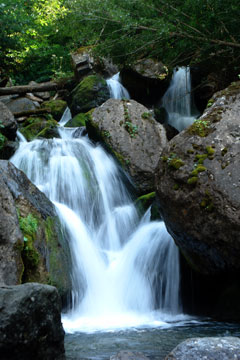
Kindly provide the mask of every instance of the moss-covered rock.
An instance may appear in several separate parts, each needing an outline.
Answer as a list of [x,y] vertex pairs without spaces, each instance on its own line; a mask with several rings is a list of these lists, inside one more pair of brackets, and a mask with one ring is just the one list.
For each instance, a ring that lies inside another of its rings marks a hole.
[[34,139],[40,137],[47,138],[58,137],[58,134],[57,129],[58,125],[57,121],[53,120],[54,119],[48,120],[47,120],[43,117],[34,117],[32,116],[27,119],[24,123],[21,128],[21,132],[28,141],[32,141]]
[[81,127],[86,125],[86,122],[88,118],[87,114],[81,113],[79,113],[70,120],[65,124],[65,127]]
[[136,199],[136,205],[140,213],[140,214],[144,214],[148,209],[151,205],[151,220],[159,220],[160,218],[160,213],[159,213],[157,201],[155,192],[150,192],[152,193],[145,194],[141,196]]
[[[23,172],[16,169],[11,163],[2,160],[0,163],[0,181],[2,192],[0,192],[0,209],[5,209],[1,212],[2,222],[0,220],[0,279],[3,284],[14,285],[26,282],[37,282],[56,286],[61,296],[65,298],[70,294],[72,285],[70,277],[71,265],[71,259],[68,244],[63,235],[60,224],[52,204],[28,179]],[[8,214],[12,214],[10,220]]]
[[41,106],[42,108],[46,108],[50,109],[52,117],[58,121],[60,120],[67,106],[67,102],[63,100],[59,100],[58,99],[54,100],[51,100],[43,102]]
[[72,91],[71,95],[72,101],[71,99],[70,109],[73,115],[75,115],[79,113],[83,113],[87,112],[92,109],[99,106],[107,100],[110,96],[109,90],[106,82],[103,78],[98,75],[90,75],[82,80],[78,86]]

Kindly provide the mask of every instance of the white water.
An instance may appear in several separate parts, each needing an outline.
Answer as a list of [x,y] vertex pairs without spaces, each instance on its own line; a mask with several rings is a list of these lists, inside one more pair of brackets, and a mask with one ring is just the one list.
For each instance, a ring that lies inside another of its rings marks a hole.
[[[163,222],[150,222],[150,209],[141,219],[123,183],[118,169],[112,158],[99,146],[91,143],[86,136],[75,140],[72,136],[74,129],[60,129],[61,139],[43,140],[35,140],[29,143],[21,142],[18,150],[11,160],[16,166],[24,171],[27,175],[49,198],[55,205],[70,245],[73,265],[72,277],[73,281],[72,302],[72,310],[61,318],[66,332],[101,330],[141,326],[169,326],[169,322],[182,318],[179,300],[179,272],[178,251]],[[66,112],[60,124],[70,115]]]
[[130,96],[126,88],[121,84],[120,77],[120,73],[114,74],[111,78],[106,81],[110,92],[110,97],[116,99],[121,99],[125,98],[126,99],[130,99]]
[[192,113],[191,85],[190,71],[189,67],[180,67],[174,70],[172,79],[169,87],[162,99],[162,105],[166,110],[168,114],[168,123],[179,131],[182,131],[193,123],[197,115]]

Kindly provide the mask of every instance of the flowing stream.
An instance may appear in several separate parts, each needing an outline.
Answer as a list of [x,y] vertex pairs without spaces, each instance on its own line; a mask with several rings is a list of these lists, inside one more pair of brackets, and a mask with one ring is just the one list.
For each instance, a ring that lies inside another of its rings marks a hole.
[[121,83],[120,77],[120,73],[118,72],[109,79],[106,81],[110,92],[110,96],[111,98],[120,99],[130,99],[130,96],[128,91]]
[[168,116],[168,123],[179,131],[181,131],[192,124],[196,118],[198,114],[194,107],[191,94],[191,80],[190,71],[189,67],[179,67],[174,70],[172,78],[170,85],[168,89],[164,95],[161,102],[162,107],[164,107],[167,112]]
[[[55,205],[62,224],[69,240],[73,264],[72,274],[73,284],[71,311],[62,317],[65,330],[69,332],[125,328],[135,326],[164,326],[182,316],[179,298],[179,272],[178,251],[162,221],[150,222],[150,208],[144,215],[140,216],[130,195],[124,184],[124,176],[112,158],[98,145],[93,144],[85,135],[75,139],[76,129],[59,127],[60,139],[42,140],[35,140],[29,143],[22,141],[18,150],[11,160],[17,167],[24,171],[31,180]],[[60,124],[65,124],[70,115],[67,110]]]

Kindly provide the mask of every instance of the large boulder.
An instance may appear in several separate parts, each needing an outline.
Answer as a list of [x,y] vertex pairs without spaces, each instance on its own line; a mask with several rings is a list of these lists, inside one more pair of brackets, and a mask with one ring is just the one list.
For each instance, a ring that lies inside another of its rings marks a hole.
[[96,135],[100,137],[124,167],[130,174],[139,191],[145,193],[152,191],[154,184],[154,175],[160,154],[167,141],[165,131],[161,124],[157,123],[147,108],[133,100],[124,101],[126,100],[110,99],[100,107],[94,110],[91,117],[86,123],[90,136]]
[[156,175],[156,186],[160,201],[160,207],[162,215],[168,229],[187,260],[195,270],[203,274],[216,274],[224,272],[239,272],[240,268],[239,256],[240,252],[240,170],[240,129],[239,124],[240,102],[240,82],[232,84],[229,88],[216,94],[213,99],[209,102],[209,106],[205,113],[188,128],[172,139],[162,153]]
[[29,99],[26,97],[21,97],[14,99],[10,99],[6,104],[10,111],[14,113],[15,112],[21,112],[35,109],[40,106],[39,105],[38,102],[33,101]]
[[203,338],[194,338],[188,339],[178,345],[170,354],[166,356],[165,360],[211,360],[215,359],[220,360],[227,360],[240,359],[240,339],[236,337],[207,337]]
[[71,93],[71,98],[70,109],[73,115],[75,115],[79,113],[83,113],[87,112],[92,109],[99,106],[107,100],[110,96],[109,90],[106,82],[101,76],[97,75],[90,75],[83,79]]
[[68,296],[71,290],[70,269],[70,254],[68,246],[61,232],[61,228],[53,206],[44,194],[38,190],[38,188],[29,181],[25,174],[8,161],[0,160],[0,206],[1,210],[0,225],[0,283],[7,285],[15,285],[27,282],[36,282],[50,284],[56,286],[63,297]]
[[[14,140],[16,136],[17,127],[17,123],[12,113],[8,108],[6,105],[4,105],[0,100],[0,136],[2,133],[2,135],[10,140]],[[1,145],[1,137],[0,139],[0,147]]]
[[58,123],[55,119],[48,120],[43,117],[31,116],[21,125],[20,129],[23,136],[29,141],[31,141],[37,138],[48,138],[59,137],[58,130]]
[[14,286],[6,286],[0,287],[0,348],[1,360],[32,360],[33,358],[36,360],[65,360],[64,341],[64,333],[61,322],[61,305],[60,298],[55,287],[46,285],[42,285],[34,283],[29,283],[24,285]]
[[63,100],[57,99],[55,100],[51,100],[43,102],[41,106],[42,108],[46,108],[50,109],[51,114],[54,119],[58,121],[60,121],[63,114],[67,106],[67,102]]

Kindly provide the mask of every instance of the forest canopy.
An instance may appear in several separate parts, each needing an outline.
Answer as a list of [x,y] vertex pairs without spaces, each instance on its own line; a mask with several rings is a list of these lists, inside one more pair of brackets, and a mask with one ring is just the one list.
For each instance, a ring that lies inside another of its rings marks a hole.
[[58,0],[4,0],[0,5],[0,67],[10,72],[17,82],[23,82],[34,78],[41,81],[63,73],[67,73],[70,69],[69,53],[80,47],[91,46],[96,57],[104,56],[111,59],[118,65],[130,64],[140,58],[151,57],[160,60],[169,67],[173,67],[178,64],[194,64],[199,63],[214,64],[214,68],[239,73],[240,45],[239,17],[240,13],[238,0],[227,1],[223,0],[164,0]]

